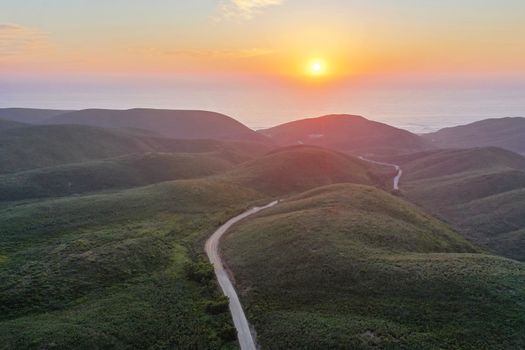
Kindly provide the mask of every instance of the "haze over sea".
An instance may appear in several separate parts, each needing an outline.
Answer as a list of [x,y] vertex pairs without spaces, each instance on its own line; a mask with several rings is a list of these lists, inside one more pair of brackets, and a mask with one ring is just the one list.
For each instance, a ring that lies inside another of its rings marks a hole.
[[525,116],[525,84],[521,80],[492,82],[471,80],[467,83],[408,83],[404,85],[368,82],[357,87],[350,84],[330,87],[312,87],[308,89],[276,84],[270,82],[254,84],[250,81],[239,79],[212,83],[193,80],[185,81],[152,81],[140,82],[125,80],[121,82],[101,82],[96,80],[64,83],[52,83],[40,81],[20,83],[15,81],[0,84],[0,107],[54,108],[59,109],[110,108],[118,109],[137,108],[194,109],[217,111],[228,115],[255,129],[265,128],[300,118],[313,117],[335,113],[356,114],[418,133],[430,132],[443,128],[472,122],[480,119]]

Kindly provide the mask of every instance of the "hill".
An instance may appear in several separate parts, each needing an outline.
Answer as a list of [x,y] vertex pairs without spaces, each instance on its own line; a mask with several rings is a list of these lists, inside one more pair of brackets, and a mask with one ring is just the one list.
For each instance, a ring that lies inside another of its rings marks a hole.
[[0,119],[7,120],[24,123],[33,124],[39,124],[45,122],[46,120],[71,111],[65,110],[37,109],[23,108],[0,108]]
[[512,152],[492,147],[463,150],[444,150],[401,157],[391,160],[403,166],[404,174],[402,189],[408,198],[448,221],[472,240],[499,254],[519,260],[525,260],[525,196],[525,158]]
[[134,349],[157,348],[198,349],[235,349],[236,335],[226,301],[221,296],[212,271],[200,258],[203,241],[222,222],[260,198],[256,192],[223,182],[200,179],[175,181],[109,193],[0,205],[0,326],[0,349],[15,349],[53,348],[62,349]]
[[27,124],[22,123],[8,120],[4,120],[0,119],[0,131],[5,130],[22,127],[27,126]]
[[292,146],[279,149],[240,165],[228,173],[222,176],[225,180],[234,182],[246,187],[253,188],[267,195],[277,196],[300,192],[320,186],[337,183],[345,182],[374,185],[381,185],[389,180],[390,174],[382,173],[383,169],[353,157],[330,150],[312,146]]
[[511,118],[488,119],[461,126],[446,128],[433,133],[422,135],[422,137],[438,147],[445,148],[466,148],[492,146],[504,148],[521,154],[525,154],[525,118]]
[[232,168],[240,159],[231,157],[231,153],[224,151],[202,153],[154,153],[136,154],[101,160],[96,160],[25,171],[12,174],[0,175],[0,201],[11,201],[34,198],[64,196],[111,189],[118,189],[134,187],[171,180],[196,178],[203,177],[223,172]]
[[261,348],[284,349],[326,349],[341,348],[364,349],[477,349],[501,349],[518,348],[524,343],[525,311],[524,301],[525,267],[519,262],[483,254],[446,225],[402,200],[370,187],[344,184],[316,189],[289,199],[279,205],[235,226],[223,243],[223,254],[234,278],[249,320],[254,325]]
[[346,115],[329,115],[323,117],[299,120],[284,124],[268,129],[259,132],[280,145],[290,145],[305,144],[321,146],[344,152],[348,152],[359,155],[374,154],[399,154],[419,151],[431,148],[429,144],[418,136],[407,131],[395,128],[385,124],[368,120],[360,116]]
[[165,137],[180,139],[202,139],[235,140],[266,142],[265,138],[237,121],[223,114],[205,111],[177,110],[140,109],[122,110],[87,109],[63,114],[47,120],[48,124],[76,124],[110,128],[132,128],[153,131]]
[[240,142],[230,142],[211,140],[178,140],[139,134],[122,130],[105,129],[96,127],[76,125],[48,125],[11,129],[0,132],[0,173],[10,173],[38,168],[55,166],[70,163],[76,163],[98,159],[111,158],[129,154],[155,152],[180,152],[189,153],[210,152],[222,149],[231,151],[231,157],[238,157],[242,159],[248,159],[253,155],[260,154],[268,151],[269,147],[258,143]]

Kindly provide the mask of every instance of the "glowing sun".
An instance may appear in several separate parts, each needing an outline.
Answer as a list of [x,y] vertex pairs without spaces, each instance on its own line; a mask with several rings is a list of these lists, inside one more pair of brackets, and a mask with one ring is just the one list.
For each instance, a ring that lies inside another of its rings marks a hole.
[[326,65],[324,61],[317,59],[311,61],[308,66],[308,73],[313,76],[321,76],[325,74],[326,72]]

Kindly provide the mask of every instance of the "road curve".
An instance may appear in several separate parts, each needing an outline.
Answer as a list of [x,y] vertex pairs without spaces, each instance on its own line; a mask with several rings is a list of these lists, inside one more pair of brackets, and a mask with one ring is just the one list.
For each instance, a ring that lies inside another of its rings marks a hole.
[[368,159],[362,156],[359,156],[359,159],[372,163],[380,165],[393,167],[396,169],[397,173],[393,180],[393,189],[397,191],[399,190],[399,183],[403,173],[402,169],[398,165],[390,163],[380,162]]
[[206,241],[205,248],[206,253],[211,263],[213,264],[215,273],[224,295],[228,297],[229,301],[229,306],[235,326],[237,330],[239,343],[242,350],[256,350],[255,342],[251,333],[249,325],[234,287],[223,265],[219,251],[219,242],[221,238],[231,227],[231,226],[247,217],[274,206],[278,204],[279,200],[262,207],[254,207],[235,217],[229,220],[215,231],[211,237]]

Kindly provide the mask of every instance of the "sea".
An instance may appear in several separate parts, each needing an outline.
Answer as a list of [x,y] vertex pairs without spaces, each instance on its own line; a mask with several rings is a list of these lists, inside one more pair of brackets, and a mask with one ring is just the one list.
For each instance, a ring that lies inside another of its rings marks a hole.
[[461,125],[488,118],[525,117],[525,84],[487,84],[460,86],[421,86],[383,87],[371,86],[358,88],[346,87],[326,89],[320,88],[304,89],[284,87],[274,87],[269,85],[257,86],[230,83],[224,86],[200,86],[194,83],[190,86],[170,85],[155,86],[150,84],[146,86],[112,86],[92,84],[86,88],[80,85],[58,88],[52,85],[25,86],[21,85],[0,86],[0,107],[20,107],[65,109],[106,108],[126,109],[139,107],[144,108],[187,109],[210,110],[226,114],[254,129],[263,129],[294,120],[332,114],[347,114],[360,115],[372,120],[385,123],[417,133],[428,133],[447,127]]

